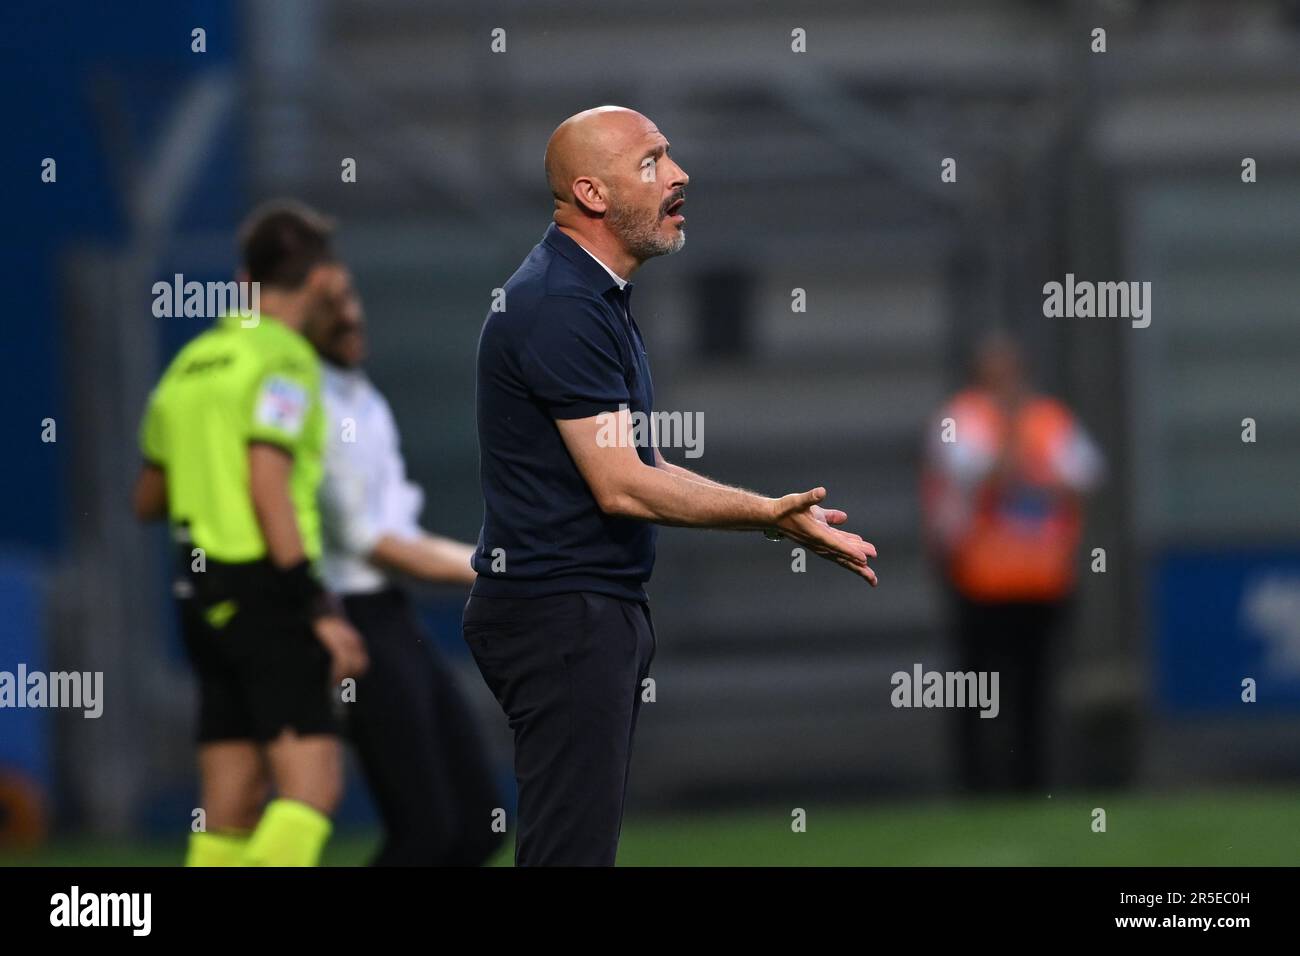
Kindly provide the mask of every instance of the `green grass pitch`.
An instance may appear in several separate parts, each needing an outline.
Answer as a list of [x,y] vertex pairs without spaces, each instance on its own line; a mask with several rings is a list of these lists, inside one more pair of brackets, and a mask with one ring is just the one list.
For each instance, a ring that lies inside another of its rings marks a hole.
[[[852,808],[807,806],[807,832],[792,832],[790,809],[669,817],[630,817],[624,828],[618,863],[627,866],[816,866],[940,866],[1259,865],[1294,866],[1300,863],[1300,792],[1269,792],[1257,794],[1224,793],[1189,796],[1101,795],[1090,798],[1075,794],[1037,800],[966,803],[942,802]],[[32,854],[0,854],[0,865],[100,866],[171,866],[181,861],[183,841],[122,844],[60,839]],[[375,834],[343,832],[332,841],[326,852],[326,866],[364,864],[375,844]],[[1094,807],[1106,810],[1106,833],[1092,831]],[[494,862],[508,866],[512,851],[507,847]]]

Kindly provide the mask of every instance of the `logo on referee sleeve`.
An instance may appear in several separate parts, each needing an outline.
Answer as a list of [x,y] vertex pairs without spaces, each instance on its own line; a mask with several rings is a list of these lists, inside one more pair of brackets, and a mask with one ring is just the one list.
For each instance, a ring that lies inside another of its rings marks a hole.
[[291,437],[297,437],[302,430],[308,405],[308,393],[304,386],[292,380],[278,376],[271,376],[264,385],[257,404],[256,420],[259,425],[272,428]]

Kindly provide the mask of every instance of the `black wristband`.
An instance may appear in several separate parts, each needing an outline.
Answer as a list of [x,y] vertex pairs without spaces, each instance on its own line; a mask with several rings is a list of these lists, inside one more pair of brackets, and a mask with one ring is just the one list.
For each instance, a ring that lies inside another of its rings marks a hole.
[[337,608],[333,597],[321,584],[312,572],[311,562],[305,559],[294,566],[279,571],[279,580],[281,596],[290,605],[300,610],[311,620],[337,613]]

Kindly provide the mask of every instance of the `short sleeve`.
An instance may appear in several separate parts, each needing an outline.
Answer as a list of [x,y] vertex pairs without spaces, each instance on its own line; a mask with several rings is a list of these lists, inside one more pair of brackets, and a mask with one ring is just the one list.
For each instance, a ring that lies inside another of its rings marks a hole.
[[167,457],[162,415],[159,406],[157,388],[150,395],[141,424],[139,432],[139,444],[142,455],[149,463],[159,467],[165,467]]
[[542,310],[522,348],[521,369],[527,386],[557,420],[587,418],[631,404],[618,337],[608,317],[595,302],[576,298],[557,298],[543,301]]
[[927,456],[929,464],[946,478],[964,487],[973,487],[983,481],[992,470],[997,458],[997,443],[984,418],[967,404],[956,402],[945,407],[933,421],[927,444]]
[[258,380],[254,392],[249,429],[249,443],[264,442],[276,445],[291,453],[296,452],[314,402],[319,400],[313,378],[308,370],[298,363],[286,362],[270,366]]
[[1082,493],[1093,490],[1102,480],[1105,470],[1105,458],[1083,427],[1077,422],[1073,422],[1056,448],[1052,464],[1060,480],[1074,490]]

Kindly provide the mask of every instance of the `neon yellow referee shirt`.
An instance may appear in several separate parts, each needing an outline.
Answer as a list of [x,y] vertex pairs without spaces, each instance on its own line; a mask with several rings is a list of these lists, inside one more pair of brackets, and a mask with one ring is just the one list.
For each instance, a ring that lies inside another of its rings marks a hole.
[[325,423],[321,393],[321,365],[313,348],[301,334],[263,314],[248,328],[238,314],[224,317],[185,346],[168,367],[150,397],[140,431],[140,446],[145,458],[166,472],[169,517],[173,525],[188,524],[192,543],[212,559],[233,564],[265,558],[267,550],[252,504],[249,482],[248,445],[263,441],[282,448],[294,457],[289,490],[307,556],[315,562],[321,551],[320,520],[316,496],[323,470]]

